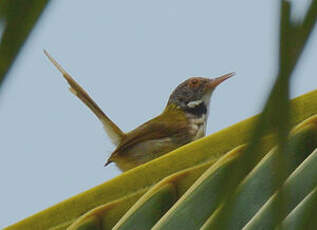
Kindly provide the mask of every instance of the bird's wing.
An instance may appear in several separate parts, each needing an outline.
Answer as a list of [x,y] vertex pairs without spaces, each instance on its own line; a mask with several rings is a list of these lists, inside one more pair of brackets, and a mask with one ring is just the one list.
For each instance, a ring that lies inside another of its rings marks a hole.
[[[108,160],[106,165],[112,162],[113,159],[118,155],[124,154],[126,149],[131,148],[133,145],[141,143],[145,141],[150,140],[159,139],[169,137],[173,139],[178,137],[182,137],[187,134],[187,119],[184,114],[176,111],[168,114],[163,114],[147,122],[135,129],[128,133],[127,134],[121,143],[117,148],[112,154]],[[165,120],[168,119],[168,122]]]
[[99,107],[82,87],[66,72],[46,50],[44,50],[45,55],[49,58],[49,59],[56,67],[62,74],[65,79],[66,79],[70,86],[70,91],[80,99],[83,103],[87,105],[90,109],[98,118],[103,124],[106,132],[113,144],[117,146],[120,144],[125,135],[115,123],[109,118],[106,115]]

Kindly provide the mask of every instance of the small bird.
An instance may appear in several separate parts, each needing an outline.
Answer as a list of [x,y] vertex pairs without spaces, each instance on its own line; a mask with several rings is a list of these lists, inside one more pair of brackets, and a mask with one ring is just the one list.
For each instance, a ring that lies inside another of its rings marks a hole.
[[83,103],[87,105],[103,124],[106,132],[116,148],[106,162],[105,166],[113,162],[118,166],[120,170],[125,171],[161,156],[181,146],[205,136],[209,108],[209,104],[212,93],[217,86],[224,81],[234,75],[234,73],[226,74],[217,78],[212,79],[200,77],[193,77],[181,83],[171,94],[164,110],[161,114],[141,125],[132,131],[125,133],[106,115],[79,84],[66,72],[46,50],[43,51],[49,59],[63,75],[70,86],[70,91],[80,99]]

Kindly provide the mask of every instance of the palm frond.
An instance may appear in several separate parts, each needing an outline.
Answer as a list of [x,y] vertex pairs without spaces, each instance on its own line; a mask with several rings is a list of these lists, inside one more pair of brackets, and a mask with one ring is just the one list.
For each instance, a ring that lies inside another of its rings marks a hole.
[[19,52],[33,28],[37,21],[39,17],[44,10],[49,1],[50,0],[30,0],[26,1],[20,0],[11,0],[7,1],[3,0],[5,1],[0,1],[0,21],[5,28],[1,28],[3,31],[0,41],[0,86]]

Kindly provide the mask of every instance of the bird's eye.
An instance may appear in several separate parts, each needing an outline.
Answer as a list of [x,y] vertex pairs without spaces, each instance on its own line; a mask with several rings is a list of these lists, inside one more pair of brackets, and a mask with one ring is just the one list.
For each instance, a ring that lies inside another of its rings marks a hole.
[[192,88],[194,88],[198,87],[199,84],[199,80],[195,78],[193,79],[191,79],[189,83],[189,86]]

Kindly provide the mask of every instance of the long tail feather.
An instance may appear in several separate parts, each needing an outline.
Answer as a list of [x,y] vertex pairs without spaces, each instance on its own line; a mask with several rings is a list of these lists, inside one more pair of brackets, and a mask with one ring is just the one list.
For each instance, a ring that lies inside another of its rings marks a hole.
[[55,59],[45,50],[44,51],[45,54],[49,59],[63,75],[65,79],[66,79],[70,86],[70,91],[80,99],[83,103],[87,105],[103,124],[106,132],[109,137],[113,143],[117,146],[121,141],[124,136],[125,135],[117,125],[109,118],[106,115],[99,107],[82,87],[63,69],[61,65],[57,63]]

